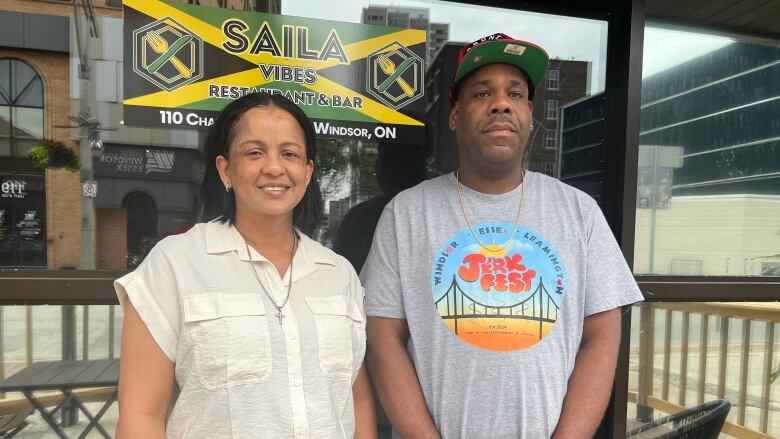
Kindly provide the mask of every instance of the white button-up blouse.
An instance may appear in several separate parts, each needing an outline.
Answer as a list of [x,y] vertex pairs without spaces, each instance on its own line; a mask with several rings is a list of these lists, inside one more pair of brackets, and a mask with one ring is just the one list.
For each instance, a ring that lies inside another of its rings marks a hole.
[[[130,300],[162,350],[175,365],[175,378],[180,391],[167,420],[166,435],[170,438],[350,438],[354,436],[354,407],[351,389],[365,352],[365,324],[362,287],[351,265],[344,259],[299,232],[300,240],[293,262],[292,287],[289,300],[282,310],[284,317],[279,325],[277,311],[263,292],[253,272],[243,239],[233,226],[214,221],[195,226],[185,234],[168,237],[155,246],[139,268],[114,282],[121,304]],[[278,304],[284,303],[290,272],[281,279],[273,264],[249,247],[260,279]]]

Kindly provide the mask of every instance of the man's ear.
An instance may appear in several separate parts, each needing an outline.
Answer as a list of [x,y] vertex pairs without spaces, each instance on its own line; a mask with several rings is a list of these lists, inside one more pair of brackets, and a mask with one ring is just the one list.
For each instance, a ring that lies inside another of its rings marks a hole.
[[459,101],[455,101],[449,115],[448,122],[448,123],[450,130],[455,131],[459,109]]

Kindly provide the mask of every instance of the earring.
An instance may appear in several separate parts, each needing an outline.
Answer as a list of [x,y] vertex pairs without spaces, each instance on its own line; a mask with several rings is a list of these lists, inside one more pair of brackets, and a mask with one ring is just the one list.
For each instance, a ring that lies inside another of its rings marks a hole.
[[229,192],[231,188],[230,184],[227,182],[222,183],[224,184],[225,190],[227,192]]
[[529,129],[529,130],[533,130],[534,129],[534,125],[532,124],[530,124]]

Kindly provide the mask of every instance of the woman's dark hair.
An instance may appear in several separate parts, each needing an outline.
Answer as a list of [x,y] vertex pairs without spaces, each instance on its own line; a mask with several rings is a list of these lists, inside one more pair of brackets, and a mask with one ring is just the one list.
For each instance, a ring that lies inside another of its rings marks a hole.
[[[301,109],[290,100],[281,95],[264,93],[250,93],[232,102],[225,107],[210,129],[207,138],[207,169],[201,189],[203,204],[203,221],[209,221],[215,219],[233,224],[236,218],[236,203],[234,190],[226,193],[215,164],[217,156],[229,157],[229,149],[236,134],[235,127],[243,114],[253,108],[273,106],[288,112],[299,124],[304,134],[306,150],[306,160],[316,161],[316,142],[312,123]],[[323,204],[317,174],[316,167],[302,199],[293,210],[294,225],[309,235],[317,228],[323,216]]]

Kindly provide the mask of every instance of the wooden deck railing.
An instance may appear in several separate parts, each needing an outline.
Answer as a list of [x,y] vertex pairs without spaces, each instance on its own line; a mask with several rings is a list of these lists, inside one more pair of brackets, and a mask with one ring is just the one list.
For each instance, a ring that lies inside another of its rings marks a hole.
[[[773,418],[772,414],[780,411],[780,401],[771,399],[773,390],[780,393],[780,383],[773,384],[768,380],[774,364],[776,346],[774,334],[776,324],[780,322],[780,304],[772,303],[647,303],[639,306],[639,347],[632,351],[637,377],[636,391],[629,394],[629,401],[637,403],[637,417],[640,422],[649,420],[653,410],[669,413],[713,399],[729,399],[732,403],[732,410],[723,431],[737,438],[768,438],[780,434],[780,413]],[[717,378],[712,382],[707,382],[708,372],[717,367]],[[730,364],[729,357],[738,356],[738,365]],[[672,357],[678,357],[678,368],[672,365]],[[748,407],[758,410],[757,417],[754,409],[748,417]],[[698,328],[693,328],[691,322],[698,320]],[[732,335],[736,333],[741,334],[737,340]],[[751,356],[760,360],[751,362]],[[715,330],[711,330],[713,319]]]

